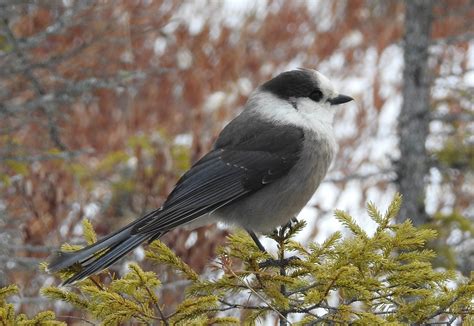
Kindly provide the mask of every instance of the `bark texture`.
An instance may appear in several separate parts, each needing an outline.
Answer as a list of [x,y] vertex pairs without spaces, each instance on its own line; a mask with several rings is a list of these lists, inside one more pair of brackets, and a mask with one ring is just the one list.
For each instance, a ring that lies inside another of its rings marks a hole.
[[411,218],[416,226],[428,221],[424,203],[425,195],[425,180],[429,169],[427,153],[425,145],[429,129],[430,97],[430,83],[428,62],[431,27],[432,23],[432,10],[433,0],[407,0],[405,12],[404,59],[405,65],[403,73],[403,102],[398,121],[399,126],[400,156],[398,167],[398,187],[404,198],[400,214],[401,219]]

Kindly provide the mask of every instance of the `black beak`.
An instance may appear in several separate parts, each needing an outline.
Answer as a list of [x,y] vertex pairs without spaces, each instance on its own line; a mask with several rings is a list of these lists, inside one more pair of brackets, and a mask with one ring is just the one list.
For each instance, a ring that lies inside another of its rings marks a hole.
[[346,95],[339,95],[335,97],[327,100],[332,105],[337,105],[349,102],[350,101],[355,100],[351,97]]

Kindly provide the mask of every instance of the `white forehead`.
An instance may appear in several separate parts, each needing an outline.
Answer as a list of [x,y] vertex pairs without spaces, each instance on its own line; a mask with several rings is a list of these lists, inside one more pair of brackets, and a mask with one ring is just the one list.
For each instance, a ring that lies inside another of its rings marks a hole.
[[322,92],[326,95],[333,95],[337,94],[337,93],[333,85],[329,79],[317,70],[312,70],[314,73],[318,82],[320,88]]

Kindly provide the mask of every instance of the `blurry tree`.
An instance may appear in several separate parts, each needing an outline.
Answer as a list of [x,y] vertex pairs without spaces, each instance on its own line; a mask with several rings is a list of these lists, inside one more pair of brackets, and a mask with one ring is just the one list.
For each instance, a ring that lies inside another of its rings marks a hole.
[[416,225],[421,225],[427,223],[428,217],[425,211],[425,197],[426,177],[428,173],[428,157],[426,149],[426,141],[429,130],[430,106],[430,76],[428,62],[428,51],[430,40],[433,10],[433,1],[428,0],[405,1],[405,33],[403,46],[404,52],[403,95],[403,102],[399,118],[399,138],[400,156],[397,168],[397,173],[400,192],[408,199],[403,202],[401,216],[411,218]]
[[[406,198],[400,216],[411,217],[416,225],[428,224],[439,229],[442,235],[435,245],[438,251],[443,252],[438,261],[444,266],[455,265],[467,275],[472,269],[474,258],[474,251],[470,249],[474,232],[474,207],[472,203],[473,189],[474,156],[472,149],[473,124],[474,118],[472,90],[474,86],[468,84],[468,74],[473,72],[468,62],[473,60],[466,52],[474,35],[470,21],[474,18],[474,3],[470,1],[459,1],[455,2],[415,0],[406,2],[404,50],[403,99],[402,109],[398,118],[400,155],[397,166],[397,181],[400,191]],[[427,202],[436,203],[436,207],[429,212],[424,208]],[[429,191],[437,187],[441,188],[438,194]],[[460,56],[448,63],[453,53]],[[456,240],[446,243],[455,234]],[[440,174],[442,179],[438,181]]]
[[442,235],[435,245],[441,254],[438,263],[442,266],[455,266],[467,276],[474,268],[474,225],[474,201],[474,144],[473,140],[474,130],[474,93],[472,48],[474,36],[471,23],[474,18],[474,1],[466,1],[446,2],[442,1],[434,9],[434,21],[430,52],[430,60],[433,64],[432,74],[430,134],[427,141],[430,166],[429,183],[427,187],[429,196],[425,202],[431,205],[429,225],[435,227]]
[[[358,211],[369,198],[377,202],[388,202],[396,188],[397,173],[391,162],[398,159],[396,121],[401,99],[402,77],[401,70],[405,3],[398,1],[260,1],[237,5],[229,2],[161,1],[103,1],[23,2],[6,0],[0,3],[0,231],[0,281],[8,283],[14,282],[23,286],[21,308],[34,310],[32,303],[44,303],[37,295],[40,286],[55,280],[38,272],[36,266],[60,243],[81,241],[81,218],[89,217],[101,235],[160,205],[180,174],[210,147],[215,136],[228,120],[238,113],[252,89],[278,72],[299,66],[315,67],[328,75],[341,90],[354,96],[358,103],[338,113],[335,129],[340,149],[329,177],[311,203],[310,214],[317,208],[318,219],[308,219],[310,230],[301,236],[312,241],[333,218],[331,212],[336,207]],[[432,99],[428,137],[426,145],[430,175],[425,177],[427,184],[426,212],[442,235],[460,248],[466,248],[473,213],[472,192],[472,90],[467,78],[473,66],[468,54],[472,51],[472,33],[468,27],[474,18],[472,0],[433,1],[433,18],[428,65]],[[227,232],[212,225],[193,231],[175,231],[163,239],[175,252],[200,273],[212,273],[207,263],[215,254],[215,246],[224,240]],[[186,284],[163,267],[154,267],[163,282],[160,299],[172,310]],[[473,256],[467,256],[460,265],[466,272]],[[141,259],[143,253],[138,249],[133,259]],[[111,271],[124,271],[119,263]],[[368,229],[372,221],[361,221]]]

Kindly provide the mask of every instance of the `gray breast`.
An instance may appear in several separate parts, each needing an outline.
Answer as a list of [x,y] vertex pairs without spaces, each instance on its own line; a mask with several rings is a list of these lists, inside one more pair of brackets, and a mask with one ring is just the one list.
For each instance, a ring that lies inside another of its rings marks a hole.
[[334,155],[334,140],[324,136],[324,137],[309,130],[305,130],[305,136],[302,153],[299,160],[287,175],[247,197],[220,209],[213,216],[226,223],[236,225],[259,232],[268,232],[285,223],[298,214],[314,193],[327,172]]

